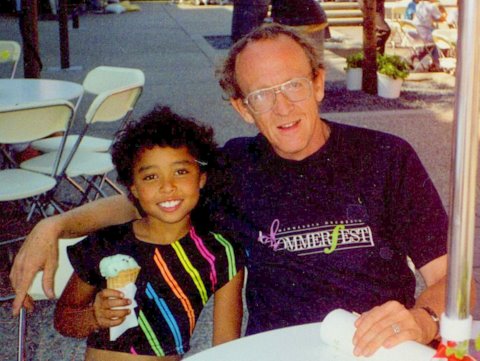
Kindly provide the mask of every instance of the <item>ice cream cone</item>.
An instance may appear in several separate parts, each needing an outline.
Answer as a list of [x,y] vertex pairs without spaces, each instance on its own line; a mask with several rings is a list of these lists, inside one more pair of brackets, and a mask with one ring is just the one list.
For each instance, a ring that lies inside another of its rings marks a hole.
[[135,283],[136,280],[140,270],[140,268],[131,268],[129,269],[123,270],[119,272],[117,276],[107,278],[107,288],[112,289],[116,289],[121,288],[125,286],[130,283]]

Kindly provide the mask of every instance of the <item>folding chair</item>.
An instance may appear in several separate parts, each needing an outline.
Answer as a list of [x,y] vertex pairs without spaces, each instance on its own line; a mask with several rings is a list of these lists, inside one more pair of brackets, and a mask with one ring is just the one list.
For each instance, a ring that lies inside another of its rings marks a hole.
[[397,20],[400,25],[402,41],[402,45],[410,49],[410,63],[414,71],[427,71],[433,63],[433,58],[432,51],[435,45],[427,43],[420,36],[414,23],[409,20],[401,19],[403,20]]
[[[60,131],[67,133],[74,114],[74,107],[70,102],[61,100],[21,105],[0,107],[0,143],[11,144],[34,141]],[[61,208],[51,195],[57,184],[55,176],[59,168],[60,157],[63,152],[65,142],[62,140],[58,153],[44,173],[42,174],[19,168],[13,161],[8,163],[9,168],[0,170],[0,202],[13,201],[21,203],[30,208],[27,214],[27,222],[37,210],[43,217],[47,217],[47,207],[52,206],[61,213]]]
[[440,56],[439,60],[441,69],[449,73],[453,73],[456,68],[456,60],[455,47],[449,39],[449,38],[437,32],[433,32],[432,36],[434,43],[438,50]]
[[[26,310],[22,306],[18,319],[18,329],[17,333],[18,337],[17,346],[17,356],[16,361],[27,361],[26,348]],[[0,296],[0,302],[3,302],[12,300],[15,298],[15,294],[12,293],[4,296]]]
[[0,64],[5,63],[12,63],[12,68],[8,77],[13,79],[15,75],[17,66],[19,61],[21,52],[21,48],[18,42],[14,41],[6,41],[0,40]]
[[[112,189],[119,194],[123,194],[122,190],[112,181],[108,178],[107,174],[114,169],[110,154],[105,152],[94,152],[81,150],[79,146],[90,125],[97,122],[110,122],[125,118],[132,110],[134,105],[141,93],[142,87],[137,85],[109,91],[106,91],[98,95],[90,106],[85,117],[85,123],[75,143],[72,148],[65,152],[61,158],[60,163],[59,170],[56,175],[58,181],[65,179],[83,194],[79,204],[97,197],[98,196],[107,197],[108,195],[102,188],[106,182]],[[45,174],[55,161],[58,156],[58,151],[56,152],[49,152],[21,163],[20,168]],[[80,177],[86,184],[85,188],[73,178]],[[89,196],[92,191],[92,197]]]
[[[59,247],[58,258],[58,266],[54,278],[54,292],[57,297],[61,295],[73,271],[73,268],[69,261],[66,249],[69,246],[77,243],[86,237],[79,237],[81,238],[67,239],[60,239],[58,243]],[[24,308],[22,308],[18,320],[18,325],[17,359],[19,361],[24,361],[30,359],[27,354],[26,339],[27,322]],[[43,290],[42,283],[43,271],[41,271],[36,274],[28,293],[34,300],[44,300],[48,299]],[[12,291],[10,294],[4,296],[0,296],[0,302],[12,300],[15,297]]]
[[[117,67],[103,66],[99,66],[88,73],[83,82],[83,87],[86,92],[97,95],[103,92],[131,86],[137,86],[143,89],[145,78],[144,74],[140,69]],[[112,140],[94,136],[84,135],[80,145],[80,150],[87,151],[104,152],[108,151],[112,143]],[[33,142],[32,147],[43,152],[50,152],[55,151],[59,148],[61,137],[52,137]],[[67,139],[66,148],[71,149],[78,139],[78,135],[70,134]],[[117,129],[127,122],[131,112],[128,112],[124,118],[120,120]],[[136,103],[131,105],[133,110]]]
[[[74,108],[70,102],[64,101],[49,101],[51,102],[34,103],[16,106],[0,107],[0,143],[9,144],[32,141],[59,131],[67,132],[70,123],[73,118]],[[61,209],[50,194],[58,184],[53,176],[56,171],[60,160],[56,160],[50,170],[50,176],[19,169],[14,162],[8,162],[9,168],[0,170],[0,202],[18,202],[20,207],[28,209],[26,218],[27,222],[36,211],[44,217],[47,217],[47,207],[52,206],[60,212]],[[25,309],[21,308],[18,324],[18,340],[17,361],[26,360],[25,335],[26,320]],[[2,289],[0,293],[0,302],[12,300],[15,296],[12,289],[6,290]],[[4,248],[24,239],[24,237],[18,237],[13,239],[7,239],[0,242],[0,247]],[[11,262],[12,256],[6,261]],[[63,148],[62,141],[60,153]]]

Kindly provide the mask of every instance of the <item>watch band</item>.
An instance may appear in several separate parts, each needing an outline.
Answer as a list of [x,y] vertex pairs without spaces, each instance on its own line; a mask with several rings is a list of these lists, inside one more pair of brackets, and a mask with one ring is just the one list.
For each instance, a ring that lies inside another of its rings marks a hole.
[[430,307],[426,306],[421,306],[420,309],[422,309],[426,311],[435,323],[437,327],[437,328],[434,339],[435,339],[439,336],[440,328],[440,319],[435,311],[433,311]]

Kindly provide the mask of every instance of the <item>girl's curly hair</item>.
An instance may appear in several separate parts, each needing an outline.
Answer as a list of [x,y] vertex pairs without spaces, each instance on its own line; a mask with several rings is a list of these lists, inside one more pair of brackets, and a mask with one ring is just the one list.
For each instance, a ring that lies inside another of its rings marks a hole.
[[134,166],[140,154],[146,149],[150,149],[156,146],[176,148],[186,147],[191,155],[198,161],[201,172],[205,172],[212,167],[216,157],[217,146],[214,140],[214,133],[212,128],[201,124],[192,118],[182,116],[174,112],[167,106],[161,106],[157,105],[153,110],[143,116],[137,122],[130,122],[116,134],[116,139],[112,148],[112,160],[118,173],[117,180],[128,189],[133,183],[133,172]]

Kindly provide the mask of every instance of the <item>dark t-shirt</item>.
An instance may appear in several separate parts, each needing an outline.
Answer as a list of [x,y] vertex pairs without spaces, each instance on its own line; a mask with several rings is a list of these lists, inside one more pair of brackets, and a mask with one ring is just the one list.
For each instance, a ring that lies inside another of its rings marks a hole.
[[448,219],[438,194],[416,154],[409,144],[395,136],[375,131],[328,122],[332,131],[329,140],[318,152],[301,161],[284,160],[276,155],[264,137],[240,138],[228,141],[223,150],[224,158],[222,178],[224,193],[216,191],[216,222],[236,233],[236,238],[244,242],[248,259],[247,303],[249,311],[248,334],[304,323],[321,321],[327,313],[336,308],[362,312],[390,300],[397,300],[408,307],[414,306],[415,277],[407,264],[408,255],[418,268],[446,253]]
[[244,266],[243,252],[232,242],[226,239],[220,234],[211,232],[199,235],[192,228],[187,236],[169,245],[159,245],[143,242],[136,239],[132,230],[132,223],[102,229],[85,240],[67,248],[70,261],[75,271],[82,280],[100,289],[106,288],[106,280],[100,274],[99,263],[105,257],[117,254],[124,254],[133,257],[142,268],[135,283],[137,288],[135,299],[138,305],[134,310],[140,325],[127,330],[115,341],[109,341],[109,329],[102,329],[88,337],[87,343],[89,347],[121,352],[160,356],[182,354],[188,351],[190,337],[198,317],[209,297],[237,274]]

